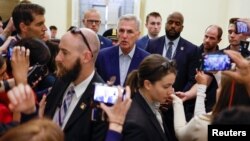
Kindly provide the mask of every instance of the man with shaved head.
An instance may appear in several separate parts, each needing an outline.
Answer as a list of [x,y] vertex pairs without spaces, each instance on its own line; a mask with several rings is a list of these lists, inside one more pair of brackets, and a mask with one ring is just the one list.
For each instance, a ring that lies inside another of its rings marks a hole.
[[154,40],[150,40],[145,50],[151,53],[155,53],[160,54],[165,57],[171,60],[175,60],[177,64],[177,68],[178,72],[176,80],[174,87],[176,91],[185,91],[190,89],[195,82],[194,77],[195,73],[195,69],[197,65],[197,55],[198,51],[197,46],[196,46],[190,42],[180,36],[184,26],[184,19],[183,15],[179,12],[172,12],[167,18],[167,20],[165,26],[165,31],[166,35],[160,37]]
[[98,53],[100,49],[100,43],[98,37],[96,33],[90,29],[84,28],[73,28],[62,36],[59,46],[59,52],[55,59],[58,70],[57,71],[58,80],[57,80],[52,88],[51,93],[47,97],[47,101],[45,111],[45,115],[51,118],[61,127],[65,134],[65,141],[79,141],[83,140],[90,141],[100,141],[104,140],[106,132],[107,126],[103,121],[91,121],[92,108],[91,104],[93,103],[94,86],[93,83],[96,82],[103,83],[102,78],[96,73],[95,68],[95,63]]

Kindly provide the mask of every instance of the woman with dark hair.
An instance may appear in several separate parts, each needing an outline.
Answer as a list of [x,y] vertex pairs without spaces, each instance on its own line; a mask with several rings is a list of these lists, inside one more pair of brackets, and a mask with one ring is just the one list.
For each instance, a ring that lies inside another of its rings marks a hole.
[[123,133],[123,141],[136,141],[140,140],[147,141],[169,141],[173,140],[174,135],[170,134],[167,124],[163,122],[159,109],[161,103],[165,103],[169,98],[171,94],[175,92],[172,86],[175,81],[176,76],[176,72],[175,63],[168,60],[160,55],[152,54],[144,59],[140,64],[137,70],[132,71],[129,75],[126,84],[131,87],[131,92],[133,99],[131,107],[127,115],[124,126]]
[[[30,67],[34,67],[33,68],[37,67],[37,69],[34,69],[33,74],[31,72],[33,71],[29,71],[28,82],[33,88],[35,92],[36,92],[38,97],[38,102],[42,98],[42,94],[46,93],[50,87],[54,84],[55,80],[55,77],[51,75],[50,76],[50,71],[48,68],[48,63],[49,63],[51,59],[51,55],[50,50],[47,44],[43,41],[37,38],[24,38],[26,39],[22,39],[15,44],[19,46],[24,46],[25,48],[30,50]],[[36,70],[37,72],[34,71]]]

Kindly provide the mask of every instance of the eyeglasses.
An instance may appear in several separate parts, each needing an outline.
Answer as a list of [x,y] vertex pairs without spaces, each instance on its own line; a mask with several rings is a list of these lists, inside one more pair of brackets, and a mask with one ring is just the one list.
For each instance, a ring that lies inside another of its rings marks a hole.
[[96,24],[100,24],[102,22],[99,20],[92,20],[88,19],[86,20],[88,24],[92,24],[95,23]]
[[90,52],[91,52],[93,58],[93,53],[87,40],[85,36],[81,31],[79,28],[75,27],[71,28],[68,30],[73,34],[80,34],[82,36],[83,40],[87,47]]

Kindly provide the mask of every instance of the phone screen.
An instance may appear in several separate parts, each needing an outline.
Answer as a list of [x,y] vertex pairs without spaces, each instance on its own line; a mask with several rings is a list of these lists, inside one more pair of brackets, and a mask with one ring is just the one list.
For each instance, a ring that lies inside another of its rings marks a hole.
[[15,46],[16,41],[12,39],[9,44],[7,50],[7,59],[10,60],[12,56],[14,46]]
[[205,71],[221,71],[228,70],[232,69],[232,64],[231,60],[228,55],[227,55],[223,53],[218,53],[216,54],[208,54],[203,57],[202,70]]
[[33,85],[33,83],[40,80],[39,79],[39,78],[43,78],[46,74],[47,73],[47,69],[46,65],[41,65],[37,64],[36,66],[35,64],[31,70],[29,70],[28,75],[28,82],[32,87]]
[[97,83],[95,84],[94,101],[103,103],[111,105],[113,105],[116,101],[119,95],[118,88],[117,86],[109,86],[105,84],[101,84]]
[[235,24],[236,26],[236,33],[239,34],[244,33],[248,33],[249,32],[248,25],[244,22],[237,21]]

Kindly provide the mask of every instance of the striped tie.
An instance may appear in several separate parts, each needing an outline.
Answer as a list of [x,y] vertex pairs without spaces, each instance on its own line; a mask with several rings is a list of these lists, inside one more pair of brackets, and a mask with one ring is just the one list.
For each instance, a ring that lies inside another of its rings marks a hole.
[[71,86],[68,91],[59,110],[57,114],[57,118],[56,123],[57,121],[58,125],[62,127],[64,120],[65,117],[68,109],[72,100],[73,95],[75,94],[74,88],[75,87]]
[[168,49],[166,53],[166,57],[170,60],[172,59],[172,52],[173,42],[171,40],[168,44]]

